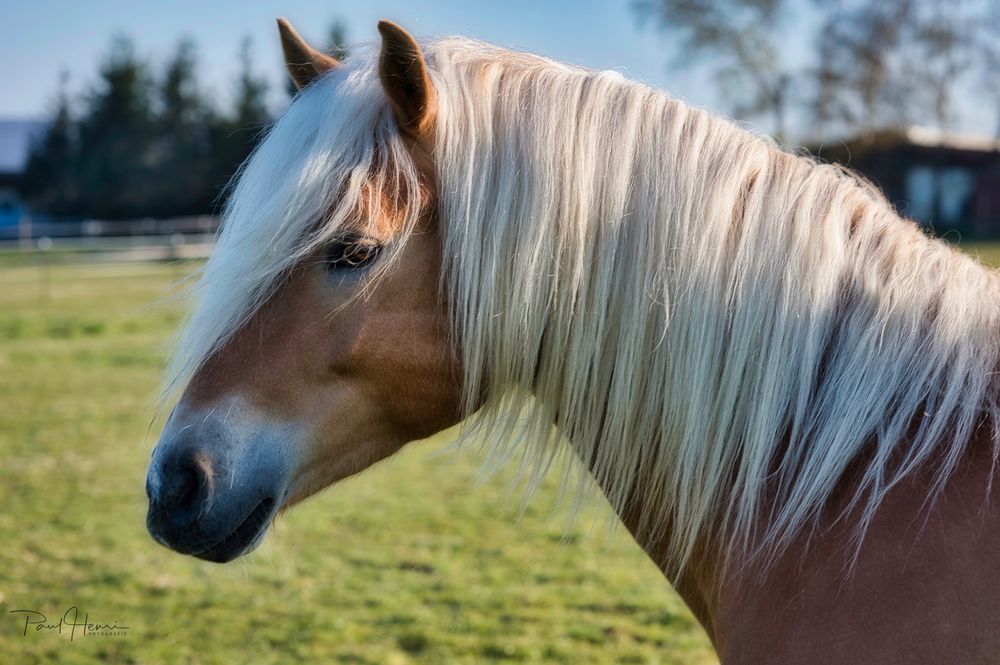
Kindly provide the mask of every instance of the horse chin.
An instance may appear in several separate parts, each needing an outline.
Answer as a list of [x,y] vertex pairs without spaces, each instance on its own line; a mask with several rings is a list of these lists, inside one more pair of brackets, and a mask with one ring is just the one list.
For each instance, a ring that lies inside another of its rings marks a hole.
[[206,549],[191,554],[200,559],[216,563],[226,563],[248,554],[256,549],[262,541],[273,520],[277,510],[274,500],[269,498],[261,501],[242,522],[231,533],[216,544]]

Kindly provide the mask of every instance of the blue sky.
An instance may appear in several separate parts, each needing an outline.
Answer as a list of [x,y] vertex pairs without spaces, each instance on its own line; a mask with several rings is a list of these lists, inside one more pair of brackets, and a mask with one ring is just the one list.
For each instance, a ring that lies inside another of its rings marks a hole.
[[[274,19],[286,15],[307,39],[322,44],[332,20],[342,18],[347,24],[351,41],[371,41],[377,38],[376,22],[383,17],[396,21],[419,37],[461,34],[599,69],[614,69],[667,91],[690,102],[724,112],[728,110],[705,67],[667,68],[671,61],[667,38],[648,27],[640,28],[627,0],[528,1],[418,0],[333,1],[329,0],[180,0],[153,2],[142,0],[12,0],[0,13],[0,118],[44,116],[54,98],[60,70],[70,74],[70,92],[79,93],[92,78],[113,34],[120,32],[132,36],[142,54],[154,62],[167,60],[182,35],[191,36],[198,46],[201,85],[222,105],[230,99],[237,65],[236,52],[244,35],[253,37],[255,64],[272,83],[271,101],[277,109],[284,100],[282,67]],[[994,125],[992,110],[965,98],[959,103],[964,116],[957,129],[972,133],[989,133]],[[807,50],[800,40],[790,39],[788,58],[805,61]],[[766,119],[760,119],[756,129],[769,130]]]

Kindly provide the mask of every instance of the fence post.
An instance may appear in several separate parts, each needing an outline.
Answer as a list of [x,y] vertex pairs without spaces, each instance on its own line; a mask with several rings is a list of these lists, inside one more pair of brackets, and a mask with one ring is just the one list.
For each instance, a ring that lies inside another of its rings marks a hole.
[[32,236],[32,222],[30,214],[26,211],[22,211],[21,215],[18,222],[18,228],[19,244],[22,251],[30,251],[33,249]]
[[52,247],[52,241],[48,236],[44,236],[38,239],[37,245],[39,264],[41,275],[41,299],[43,303],[48,304],[51,299],[51,272],[49,252]]

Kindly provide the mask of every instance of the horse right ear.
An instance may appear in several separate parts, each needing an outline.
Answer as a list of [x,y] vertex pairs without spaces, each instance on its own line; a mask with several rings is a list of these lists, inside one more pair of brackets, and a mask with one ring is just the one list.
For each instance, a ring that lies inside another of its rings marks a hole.
[[436,97],[420,47],[411,35],[399,26],[389,21],[381,20],[377,27],[383,39],[379,62],[379,75],[384,90],[391,104],[396,121],[401,129],[418,138],[427,137],[432,129],[435,117]]
[[277,21],[287,69],[297,89],[301,89],[326,72],[339,66],[339,62],[334,58],[314,49],[303,39],[286,19],[278,17]]

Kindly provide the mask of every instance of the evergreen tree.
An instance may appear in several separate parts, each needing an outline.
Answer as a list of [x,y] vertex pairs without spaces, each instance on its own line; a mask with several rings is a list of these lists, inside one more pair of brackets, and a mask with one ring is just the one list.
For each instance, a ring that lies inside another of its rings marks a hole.
[[159,93],[160,109],[157,125],[158,134],[154,156],[160,160],[154,167],[156,192],[150,204],[153,216],[172,216],[198,214],[208,210],[215,196],[212,169],[210,124],[213,120],[209,105],[201,98],[196,79],[197,64],[194,43],[184,38],[178,45],[174,56],[167,66]]
[[35,208],[57,215],[74,214],[78,193],[76,184],[77,158],[73,121],[67,91],[68,76],[64,71],[60,76],[60,82],[55,111],[52,121],[41,140],[33,146],[20,185],[23,195]]
[[252,58],[252,40],[247,36],[241,43],[239,55],[240,68],[232,115],[215,123],[213,144],[215,148],[213,175],[217,193],[223,191],[227,183],[250,154],[266,130],[271,120],[266,101],[267,82],[255,73]]
[[341,61],[347,57],[349,52],[348,47],[347,31],[346,24],[340,19],[336,19],[330,27],[328,43],[328,53],[333,57]]
[[241,65],[236,96],[234,124],[239,128],[251,128],[264,129],[270,121],[270,116],[267,109],[266,100],[267,84],[265,80],[255,74],[252,59],[252,39],[246,36],[241,44],[239,58]]
[[174,216],[211,213],[218,210],[219,194],[256,145],[270,121],[266,99],[267,83],[253,68],[250,39],[242,42],[239,61],[241,65],[231,112],[219,115],[198,89],[196,51],[191,40],[182,40],[157,81],[126,37],[116,36],[76,120],[62,80],[53,119],[43,139],[34,146],[20,186],[27,200],[37,211],[64,216],[109,219]]
[[123,35],[113,39],[111,50],[100,70],[98,84],[93,88],[80,124],[79,137],[80,143],[79,198],[81,214],[110,219],[142,216],[148,213],[154,179],[151,167],[155,161],[155,136],[151,98],[152,85],[146,64],[136,54],[132,42]]

